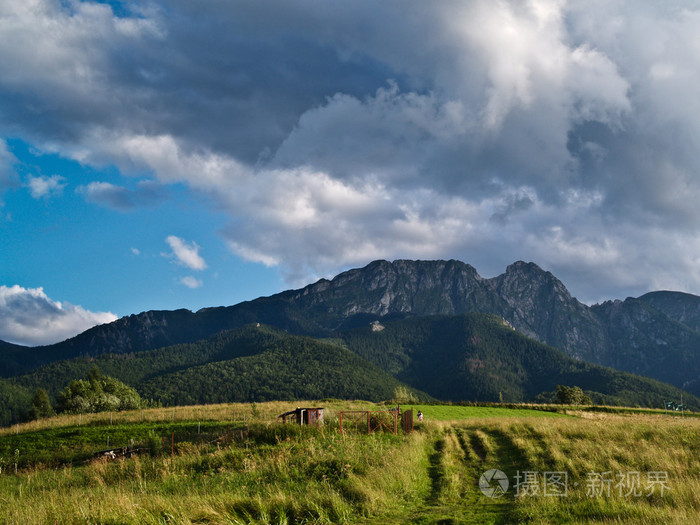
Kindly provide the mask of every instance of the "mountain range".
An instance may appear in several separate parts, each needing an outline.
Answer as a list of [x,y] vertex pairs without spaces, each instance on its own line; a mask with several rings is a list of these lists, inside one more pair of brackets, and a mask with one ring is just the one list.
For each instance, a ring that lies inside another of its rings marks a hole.
[[[458,381],[474,381],[476,371],[487,370],[493,377],[513,372],[487,366],[483,355],[467,366],[463,358],[472,350],[449,339],[440,347],[414,336],[412,342],[395,336],[391,344],[361,345],[363,351],[348,342],[358,340],[354,334],[365,331],[379,340],[395,332],[412,333],[411,327],[421,326],[424,334],[439,320],[444,324],[455,318],[462,329],[440,327],[459,341],[464,334],[464,315],[482,315],[469,318],[469,323],[481,323],[481,340],[487,330],[500,335],[489,345],[489,351],[511,356],[502,339],[512,332],[530,340],[543,360],[543,347],[559,352],[546,358],[561,362],[570,368],[575,361],[587,366],[598,365],[655,379],[700,395],[700,297],[678,292],[664,291],[588,306],[573,298],[561,281],[533,263],[515,262],[501,275],[489,279],[481,277],[473,267],[460,261],[379,261],[297,289],[227,307],[206,308],[195,313],[187,310],[142,312],[91,329],[73,338],[50,346],[29,348],[0,342],[0,374],[14,385],[36,383],[28,380],[18,381],[67,360],[110,359],[188,344],[198,344],[222,333],[261,323],[276,330],[278,339],[300,335],[348,351],[385,373],[433,397],[444,399],[476,399],[480,391],[457,387],[442,391],[410,367],[424,367],[427,348],[436,363],[466,366],[473,373],[458,377]],[[512,388],[501,382],[498,393],[506,392],[514,400],[529,400],[537,393],[525,384]],[[387,355],[401,356],[408,365],[402,369],[390,364]],[[450,383],[450,367],[444,369],[442,383]],[[386,330],[372,331],[370,326],[383,326]],[[545,391],[544,382],[533,382]],[[493,399],[494,392],[481,396]]]

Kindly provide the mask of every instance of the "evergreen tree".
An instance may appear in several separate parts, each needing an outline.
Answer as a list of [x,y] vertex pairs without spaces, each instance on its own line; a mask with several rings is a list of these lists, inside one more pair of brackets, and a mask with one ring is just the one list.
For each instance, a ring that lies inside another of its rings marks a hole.
[[34,420],[49,417],[53,415],[54,411],[52,407],[46,390],[40,388],[36,390],[32,399],[29,414],[30,419]]

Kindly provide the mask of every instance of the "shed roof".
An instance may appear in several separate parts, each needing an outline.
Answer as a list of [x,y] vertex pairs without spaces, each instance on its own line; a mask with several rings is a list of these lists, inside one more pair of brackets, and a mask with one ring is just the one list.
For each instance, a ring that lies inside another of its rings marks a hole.
[[289,411],[279,415],[278,417],[282,417],[287,416],[298,413],[299,411],[306,410],[324,410],[323,407],[297,407],[296,409]]

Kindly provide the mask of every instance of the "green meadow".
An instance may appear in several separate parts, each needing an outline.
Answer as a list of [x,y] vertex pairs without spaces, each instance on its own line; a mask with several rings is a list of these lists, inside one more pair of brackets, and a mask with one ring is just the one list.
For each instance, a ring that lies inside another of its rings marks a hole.
[[407,405],[413,408],[416,413],[419,409],[424,415],[424,421],[453,421],[465,419],[494,417],[498,418],[529,417],[562,417],[562,414],[552,410],[535,409],[525,407],[519,408],[515,408],[495,406],[473,406],[451,405]]
[[[340,410],[386,409],[378,404],[330,400],[326,402],[238,404],[170,408],[86,416],[62,416],[0,430],[0,523],[218,524],[341,523],[441,523],[445,524],[556,523],[696,523],[700,510],[700,420],[693,418],[673,418],[658,414],[611,413],[568,410],[566,415],[527,408],[490,406],[414,405],[425,413],[425,420],[410,434],[338,432],[337,415]],[[297,405],[326,407],[326,424],[320,428],[279,424],[277,415]],[[94,458],[94,452],[107,449],[107,440],[120,446],[133,442],[141,452],[131,458]],[[503,492],[503,478],[491,477],[478,486],[483,474],[501,470],[509,485]]]

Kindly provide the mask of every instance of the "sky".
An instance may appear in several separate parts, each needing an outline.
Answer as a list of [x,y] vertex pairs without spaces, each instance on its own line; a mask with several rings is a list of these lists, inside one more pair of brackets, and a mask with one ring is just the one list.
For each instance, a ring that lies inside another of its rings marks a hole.
[[483,277],[495,277],[516,260],[533,261],[559,278],[576,298],[588,304],[666,289],[700,294],[700,96],[700,1],[590,0],[330,1],[322,0],[138,0],[119,2],[60,0],[3,0],[0,4],[0,340],[27,345],[47,344],[68,338],[92,326],[140,311],[229,305],[301,286],[377,259],[457,259],[473,265]]

